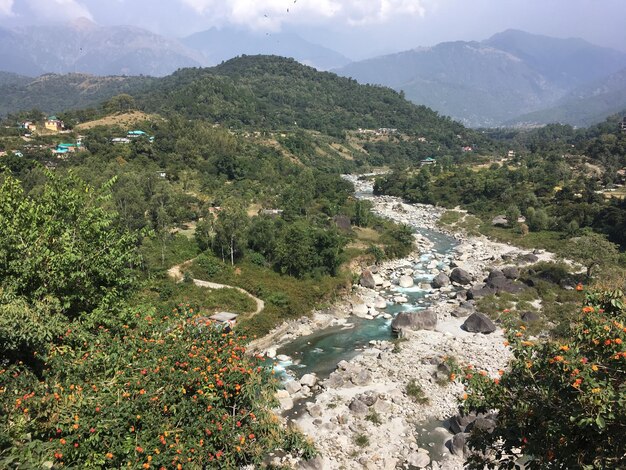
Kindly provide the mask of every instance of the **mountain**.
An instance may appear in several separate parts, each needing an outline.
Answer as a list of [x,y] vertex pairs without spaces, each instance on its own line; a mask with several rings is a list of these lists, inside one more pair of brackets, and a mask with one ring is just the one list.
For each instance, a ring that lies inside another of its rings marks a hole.
[[185,45],[202,53],[210,65],[216,65],[224,61],[240,55],[275,55],[292,58],[304,64],[309,65],[321,70],[326,70],[343,66],[351,61],[336,51],[309,42],[294,33],[256,33],[244,30],[229,28],[213,29],[193,34],[181,40]]
[[518,116],[550,107],[578,87],[616,72],[626,66],[626,54],[606,48],[595,46],[580,39],[557,39],[511,30],[496,35],[483,42],[445,42],[429,48],[420,48],[353,63],[335,70],[338,74],[354,78],[361,83],[381,84],[404,91],[408,99],[416,103],[423,104],[473,127],[495,126],[512,121]]
[[550,123],[556,123],[569,124],[573,126],[587,126],[600,122],[609,115],[623,112],[626,108],[626,68],[602,79],[578,87],[557,101],[553,107],[520,116],[506,124],[511,126],[538,125]]
[[58,113],[62,111],[97,106],[103,101],[115,95],[122,93],[134,94],[156,79],[148,77],[99,77],[83,74],[69,74],[65,75],[47,74],[34,79],[10,74],[0,73],[0,116],[23,110],[29,110],[35,108],[47,113]]
[[343,137],[345,130],[389,128],[396,128],[401,132],[419,133],[425,136],[445,134],[453,146],[461,148],[458,135],[466,135],[466,129],[460,124],[441,117],[428,108],[410,103],[400,94],[386,87],[359,85],[356,81],[327,72],[322,72],[291,59],[274,56],[245,56],[233,59],[213,68],[180,70],[170,76],[160,79],[138,94],[137,101],[147,111],[161,114],[178,113],[189,119],[203,119],[234,127],[251,127],[257,129],[286,129],[303,128]]
[[202,55],[187,48],[178,41],[168,39],[143,29],[130,26],[117,26],[107,27],[99,26],[86,19],[80,19],[68,23],[19,27],[11,30],[0,28],[0,66],[3,70],[33,76],[49,73],[60,73],[79,72],[105,76],[110,75],[140,75],[163,76],[183,67],[200,66],[203,62]]

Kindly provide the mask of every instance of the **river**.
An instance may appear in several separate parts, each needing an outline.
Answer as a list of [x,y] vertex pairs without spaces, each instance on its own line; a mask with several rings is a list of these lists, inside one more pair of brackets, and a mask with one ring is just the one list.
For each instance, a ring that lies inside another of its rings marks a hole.
[[[340,361],[350,359],[358,354],[373,340],[393,340],[390,326],[391,320],[380,317],[370,320],[352,316],[346,325],[330,327],[296,339],[278,350],[279,355],[289,356],[289,360],[277,361],[276,366],[277,372],[299,377],[308,373],[315,373],[320,380],[327,378]],[[427,267],[436,259],[440,260],[438,269],[449,263],[453,252],[458,243],[454,238],[439,232],[412,224],[412,229],[431,242],[433,247],[421,254],[417,263],[407,261],[407,265],[414,270],[415,287],[401,288],[396,285],[381,293],[387,298],[392,294],[403,294],[409,301],[404,304],[389,304],[385,312],[394,315],[402,311],[409,311],[428,308],[432,302],[428,295],[433,289],[424,288],[424,283],[428,283],[433,279],[432,268]],[[373,196],[373,184],[359,181],[355,197],[362,199],[376,200],[377,196]],[[352,175],[346,178],[353,182],[357,182],[357,178]]]

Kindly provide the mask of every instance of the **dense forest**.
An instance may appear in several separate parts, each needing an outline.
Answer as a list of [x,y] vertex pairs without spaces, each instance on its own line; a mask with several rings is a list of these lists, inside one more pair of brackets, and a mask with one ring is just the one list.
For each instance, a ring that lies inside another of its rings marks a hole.
[[[419,202],[467,209],[480,219],[473,229],[509,241],[539,247],[570,246],[569,255],[586,263],[590,277],[597,260],[577,238],[605,247],[614,268],[621,268],[615,245],[626,246],[626,208],[623,196],[626,137],[616,117],[586,130],[556,125],[530,131],[472,131],[424,107],[408,103],[401,94],[382,87],[366,86],[277,57],[243,57],[207,69],[187,69],[132,89],[116,90],[98,106],[78,110],[58,109],[66,128],[62,133],[43,131],[44,113],[35,109],[9,115],[0,131],[0,467],[17,468],[23,461],[38,467],[181,467],[186,464],[231,468],[260,463],[272,449],[308,458],[316,452],[300,433],[279,424],[272,413],[275,382],[265,362],[244,352],[252,336],[265,334],[281,322],[305,315],[350,291],[354,278],[348,267],[406,256],[414,248],[412,230],[372,215],[369,203],[353,198],[353,187],[340,174],[384,167],[392,171],[376,180],[375,191]],[[196,287],[194,279],[240,287],[264,302],[265,308],[257,313],[251,299],[236,289],[209,290]],[[216,329],[207,318],[218,310],[241,314],[233,331]],[[36,123],[39,133],[18,126],[24,120]],[[490,221],[500,214],[507,220],[494,227]],[[425,157],[435,157],[436,163],[419,167]],[[180,280],[167,273],[173,267],[180,271]]]

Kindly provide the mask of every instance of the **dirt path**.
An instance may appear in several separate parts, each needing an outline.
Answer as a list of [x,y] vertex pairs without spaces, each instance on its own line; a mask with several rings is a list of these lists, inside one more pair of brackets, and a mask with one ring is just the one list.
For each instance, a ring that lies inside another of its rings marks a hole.
[[[193,282],[196,286],[211,289],[222,289],[227,288],[234,289],[250,297],[256,303],[256,310],[251,315],[255,315],[263,311],[265,306],[264,301],[256,297],[249,292],[242,288],[235,286],[228,285],[210,282],[197,279],[193,279]],[[182,271],[194,261],[193,259],[172,267],[168,271],[168,275],[178,282],[182,281],[184,276]]]

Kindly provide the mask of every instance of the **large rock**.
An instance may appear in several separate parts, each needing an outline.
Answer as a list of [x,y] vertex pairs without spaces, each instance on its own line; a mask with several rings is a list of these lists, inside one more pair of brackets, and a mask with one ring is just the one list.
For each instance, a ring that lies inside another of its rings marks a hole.
[[467,438],[470,434],[462,433],[457,433],[449,442],[449,448],[452,454],[462,457],[467,453]]
[[485,315],[479,312],[475,312],[469,317],[467,319],[462,326],[462,329],[472,333],[481,333],[486,334],[494,332],[496,328],[495,324]]
[[292,395],[300,391],[302,387],[300,383],[297,380],[293,380],[286,383],[285,384],[285,389],[290,393],[288,394]]
[[503,267],[502,272],[506,278],[513,280],[519,279],[520,275],[520,271],[517,267],[511,266],[507,266],[509,267]]
[[508,225],[508,221],[505,215],[499,215],[492,219],[492,225],[495,226],[506,226]]
[[362,369],[352,373],[350,379],[353,384],[357,386],[361,386],[368,385],[372,380],[371,374],[367,369]]
[[317,456],[311,459],[301,461],[298,467],[298,470],[324,470],[328,468],[325,459],[321,455],[317,455]]
[[493,433],[496,427],[496,423],[495,420],[487,417],[478,417],[472,422],[468,424],[466,428],[467,432],[471,432],[472,430],[476,430],[480,432],[489,433],[489,434]]
[[353,304],[352,307],[352,314],[359,317],[368,317],[369,315],[369,310],[366,304],[362,303],[357,303],[359,304]]
[[328,388],[332,389],[337,388],[339,388],[343,386],[345,382],[343,375],[339,372],[335,372],[331,373],[329,377],[326,381],[324,385]]
[[539,261],[539,257],[534,254],[529,254],[531,253],[520,256],[519,259],[522,263],[536,263]]
[[467,299],[472,300],[477,300],[483,297],[490,295],[496,294],[497,290],[493,288],[484,286],[472,286],[466,293]]
[[520,319],[525,323],[530,323],[541,320],[541,315],[531,311],[526,311],[528,312],[524,312],[520,315]]
[[444,273],[440,273],[432,280],[431,285],[433,288],[437,289],[448,286],[450,283],[450,278]]
[[351,411],[356,414],[363,415],[368,414],[369,410],[368,406],[362,401],[356,398],[351,401],[349,405],[350,412]]
[[514,293],[518,293],[525,289],[525,286],[519,283],[517,283],[506,277],[502,271],[498,270],[493,270],[489,275],[486,281],[486,287],[495,290],[497,294],[501,292]]
[[374,277],[374,276],[370,270],[363,270],[360,279],[360,285],[367,288],[374,289],[376,288],[376,281]]
[[287,411],[292,409],[294,405],[294,404],[293,400],[289,397],[285,397],[283,398],[279,398],[279,401],[280,407],[283,411]]
[[300,384],[303,386],[313,387],[317,382],[317,378],[315,375],[311,374],[305,374],[300,380]]
[[450,275],[450,280],[457,283],[462,285],[466,285],[471,284],[472,278],[468,272],[458,267],[453,269]]
[[381,297],[378,297],[375,299],[374,308],[380,310],[387,308],[387,303],[385,299]]
[[392,331],[399,333],[403,330],[407,329],[410,330],[435,330],[437,323],[437,315],[432,309],[413,312],[400,312],[393,320],[391,324]]
[[399,286],[402,288],[409,288],[414,286],[414,280],[411,276],[405,275],[400,277],[399,282]]
[[426,468],[430,463],[431,459],[426,452],[414,452],[408,456],[407,461],[406,461],[410,469],[415,469]]

